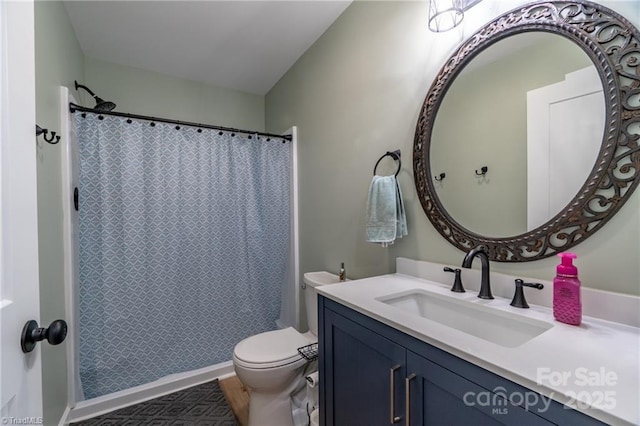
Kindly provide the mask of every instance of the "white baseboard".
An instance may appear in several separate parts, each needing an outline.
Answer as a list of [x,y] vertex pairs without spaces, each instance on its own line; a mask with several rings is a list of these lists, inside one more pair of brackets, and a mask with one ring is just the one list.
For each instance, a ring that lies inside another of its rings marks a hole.
[[67,408],[60,422],[60,426],[68,425],[69,423],[81,421],[165,395],[215,379],[222,379],[235,375],[232,360],[197,370],[167,376],[150,383],[77,403],[73,408]]

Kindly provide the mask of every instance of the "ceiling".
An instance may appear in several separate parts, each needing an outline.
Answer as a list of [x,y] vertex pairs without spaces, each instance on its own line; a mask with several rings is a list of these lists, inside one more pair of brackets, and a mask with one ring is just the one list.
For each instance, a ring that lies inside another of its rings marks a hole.
[[113,1],[65,1],[66,8],[83,53],[88,57],[143,69],[223,87],[261,95],[266,94],[285,73],[343,12],[352,1],[311,0],[299,1]]

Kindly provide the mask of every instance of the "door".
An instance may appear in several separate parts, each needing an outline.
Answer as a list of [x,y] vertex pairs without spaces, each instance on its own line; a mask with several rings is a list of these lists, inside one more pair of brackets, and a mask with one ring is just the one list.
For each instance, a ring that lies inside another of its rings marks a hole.
[[404,406],[403,402],[406,350],[401,346],[358,324],[326,308],[324,312],[324,336],[321,347],[323,361],[325,385],[320,381],[321,391],[325,393],[321,409],[324,414],[323,424],[327,426],[362,426],[404,424],[403,413]]
[[527,229],[531,230],[545,223],[552,217],[563,209],[578,192],[594,165],[601,145],[604,132],[605,105],[602,87],[598,73],[593,65],[566,75],[563,81],[527,92]]
[[1,88],[0,107],[0,252],[0,422],[4,424],[36,424],[42,421],[42,391],[40,349],[25,355],[21,349],[20,336],[26,321],[39,319],[39,298],[37,232],[36,173],[34,45],[34,1],[0,1],[0,84]]

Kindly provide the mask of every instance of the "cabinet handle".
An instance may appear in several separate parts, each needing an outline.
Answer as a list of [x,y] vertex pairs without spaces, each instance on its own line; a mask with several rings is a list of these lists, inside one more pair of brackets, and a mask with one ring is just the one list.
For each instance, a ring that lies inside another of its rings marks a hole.
[[401,417],[395,415],[395,372],[401,368],[401,365],[394,365],[390,370],[390,422],[392,425],[399,422],[401,419]]
[[405,382],[405,414],[406,426],[410,426],[411,424],[410,418],[411,406],[410,388],[411,380],[415,378],[416,374],[412,373],[410,376],[406,377]]

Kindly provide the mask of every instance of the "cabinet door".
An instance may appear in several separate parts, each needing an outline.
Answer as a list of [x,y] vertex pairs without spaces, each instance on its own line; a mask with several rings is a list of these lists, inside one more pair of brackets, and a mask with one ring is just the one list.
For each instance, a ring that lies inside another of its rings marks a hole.
[[[505,394],[496,393],[483,388],[455,373],[407,350],[407,371],[408,377],[415,375],[408,383],[408,396],[410,403],[410,425],[417,425],[475,426],[490,425],[512,424],[524,425],[549,425],[553,424],[531,412],[509,402]],[[500,392],[498,388],[494,391]]]
[[323,424],[327,426],[360,426],[389,425],[403,421],[403,406],[405,367],[406,350],[401,346],[330,310],[326,309],[323,316],[324,338],[321,342],[320,356],[325,358],[319,367],[325,369],[321,374],[321,392],[324,396]]

